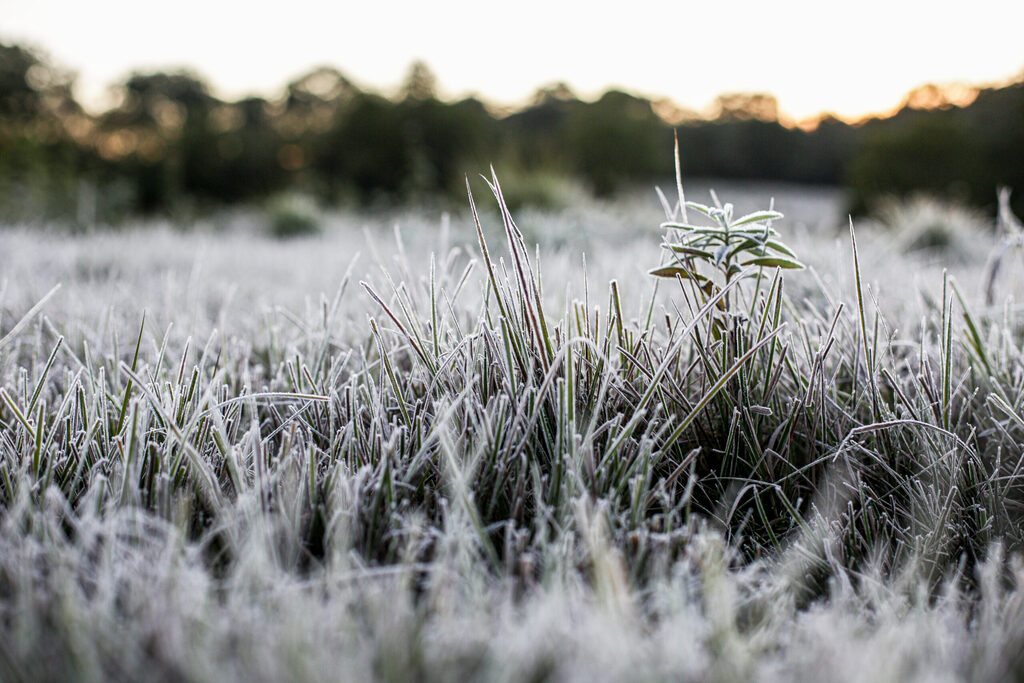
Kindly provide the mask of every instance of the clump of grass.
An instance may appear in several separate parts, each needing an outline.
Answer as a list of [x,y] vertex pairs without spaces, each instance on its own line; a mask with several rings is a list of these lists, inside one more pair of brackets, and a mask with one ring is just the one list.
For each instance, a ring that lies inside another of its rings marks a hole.
[[[715,300],[717,306],[710,331],[712,340],[724,340],[722,357],[727,367],[745,349],[761,341],[765,333],[775,333],[780,322],[777,315],[773,325],[766,327],[768,317],[763,313],[772,305],[781,303],[781,281],[777,276],[764,299],[765,293],[761,288],[769,283],[764,270],[801,269],[805,268],[790,247],[781,241],[771,222],[783,218],[780,212],[769,209],[734,218],[732,204],[722,205],[712,190],[715,207],[685,200],[681,178],[677,176],[678,201],[674,209],[665,205],[667,222],[661,224],[661,229],[669,231],[669,237],[661,246],[671,254],[671,262],[649,271],[654,276],[689,281],[694,300],[702,305]],[[747,309],[737,304],[742,292],[729,290],[734,286],[740,291],[743,280],[754,280],[753,291],[746,293],[750,303]],[[761,323],[756,334],[751,334],[749,323],[758,304],[762,305]],[[688,222],[688,208],[710,220],[711,225],[697,225]],[[679,174],[678,145],[676,149],[677,174]],[[676,220],[676,213],[681,214],[682,222]],[[694,342],[702,344],[698,336]]]
[[[823,663],[840,658],[839,678],[968,676],[997,680],[1014,672],[1024,638],[1024,576],[1014,559],[1024,541],[1024,430],[1020,335],[1012,307],[1001,316],[975,310],[951,278],[936,284],[925,320],[888,320],[884,296],[861,279],[862,254],[851,228],[851,287],[794,297],[814,286],[814,262],[786,289],[781,270],[802,264],[775,231],[773,210],[734,220],[727,206],[679,202],[667,211],[668,286],[651,292],[650,279],[621,266],[596,305],[590,281],[559,310],[546,293],[539,252],[516,223],[495,173],[490,176],[503,242],[492,242],[470,194],[476,257],[457,247],[419,261],[397,240],[391,261],[354,293],[345,272],[335,294],[191,340],[188,327],[209,308],[194,298],[199,275],[177,290],[173,278],[156,274],[149,298],[181,296],[173,321],[118,323],[105,311],[82,336],[74,304],[4,300],[0,345],[0,678],[47,678],[231,680],[687,678],[816,679]],[[685,211],[702,213],[710,225],[691,224]]]
[[288,239],[311,236],[322,232],[322,218],[319,210],[312,199],[303,195],[293,194],[284,194],[271,201],[267,210],[267,233],[276,239]]
[[565,208],[581,201],[586,195],[586,189],[573,179],[571,174],[548,170],[533,172],[524,172],[517,168],[513,167],[506,169],[499,169],[503,182],[503,196],[507,207],[515,213],[525,209],[545,209],[549,210]]
[[985,269],[984,286],[986,304],[990,305],[994,303],[996,285],[1003,270],[1004,262],[1012,257],[1016,252],[1024,252],[1024,226],[1014,214],[1010,206],[1010,190],[1006,188],[1001,188],[998,195],[999,207],[997,229],[999,242],[991,254]]
[[875,217],[884,229],[890,233],[896,247],[905,253],[920,253],[937,255],[947,259],[966,261],[974,257],[979,250],[983,251],[991,231],[990,221],[979,211],[955,202],[945,201],[934,197],[918,195],[907,199],[891,198],[880,203],[875,212]]

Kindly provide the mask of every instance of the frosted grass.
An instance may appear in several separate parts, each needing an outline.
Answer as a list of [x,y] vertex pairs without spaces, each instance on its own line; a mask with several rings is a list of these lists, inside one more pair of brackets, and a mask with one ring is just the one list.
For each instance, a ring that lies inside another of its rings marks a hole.
[[[856,234],[883,426],[873,427],[848,234],[830,219],[796,221],[786,238],[810,269],[785,280],[787,322],[774,358],[754,354],[749,377],[782,367],[770,392],[746,432],[729,395],[717,395],[677,444],[662,445],[672,421],[701,398],[715,369],[688,340],[648,411],[635,409],[680,322],[692,316],[681,295],[645,275],[657,253],[659,210],[652,194],[649,223],[630,205],[517,216],[534,272],[544,272],[539,307],[518,284],[498,213],[480,216],[498,282],[491,286],[470,215],[335,216],[321,237],[277,243],[246,223],[182,232],[160,225],[82,235],[4,229],[0,330],[4,333],[57,282],[60,289],[0,353],[3,436],[0,440],[0,678],[7,680],[846,680],[1001,680],[1022,675],[1024,643],[1022,472],[1021,278],[1003,275],[997,305],[985,307],[981,259],[998,238],[970,233],[978,249],[966,258],[901,252],[881,229]],[[802,475],[752,460],[799,401],[790,452]],[[546,317],[552,354],[526,332],[530,310]],[[609,300],[609,281],[616,280],[621,320]],[[510,307],[501,327],[497,300]],[[971,313],[964,318],[953,285]]]

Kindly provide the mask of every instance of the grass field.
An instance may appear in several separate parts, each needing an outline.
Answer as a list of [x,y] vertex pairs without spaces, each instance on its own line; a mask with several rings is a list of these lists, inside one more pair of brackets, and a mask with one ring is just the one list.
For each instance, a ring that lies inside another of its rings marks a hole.
[[[185,230],[155,224],[82,234],[9,226],[0,237],[0,680],[323,681],[386,680],[588,681],[687,680],[998,681],[1024,677],[1024,288],[1019,227],[1007,214],[1001,224],[933,200],[895,204],[851,233],[834,194],[779,187],[717,187],[739,215],[773,206],[787,217],[769,221],[806,269],[736,266],[727,253],[693,257],[708,280],[654,278],[647,271],[669,262],[661,244],[687,232],[659,227],[668,213],[682,219],[673,189],[664,208],[653,191],[613,203],[503,215],[495,198],[476,189],[479,229],[470,210],[449,216],[411,209],[387,215],[331,214],[317,236],[279,242],[263,235],[259,213],[227,217]],[[713,203],[698,182],[686,198]]]

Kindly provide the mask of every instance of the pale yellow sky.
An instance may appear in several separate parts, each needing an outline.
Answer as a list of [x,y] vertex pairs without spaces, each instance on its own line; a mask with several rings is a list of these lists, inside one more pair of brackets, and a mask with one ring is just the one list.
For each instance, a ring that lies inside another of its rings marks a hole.
[[156,3],[135,0],[0,0],[0,41],[30,42],[79,74],[79,97],[92,106],[102,106],[105,89],[133,68],[195,67],[225,98],[254,93],[272,96],[290,79],[318,64],[332,64],[364,87],[396,88],[412,59],[424,59],[436,73],[446,95],[475,92],[498,104],[520,103],[542,84],[564,79],[585,97],[613,85],[653,96],[666,96],[687,107],[703,110],[722,92],[754,91],[775,93],[783,111],[799,119],[827,110],[851,117],[895,107],[907,90],[927,82],[991,82],[1004,80],[1024,71],[1023,2],[1013,0],[933,1],[865,0],[841,3],[824,0],[706,1],[619,0],[600,11],[595,3],[524,0],[502,3],[467,0],[344,2],[289,0],[282,2],[195,0]]

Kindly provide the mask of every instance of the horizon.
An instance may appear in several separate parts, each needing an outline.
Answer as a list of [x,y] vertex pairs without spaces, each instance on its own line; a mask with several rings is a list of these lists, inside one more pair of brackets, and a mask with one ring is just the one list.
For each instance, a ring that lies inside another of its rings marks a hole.
[[[411,63],[421,59],[437,77],[440,96],[446,99],[474,96],[497,108],[523,106],[540,87],[565,82],[584,100],[615,88],[656,101],[665,99],[682,108],[708,116],[719,94],[762,93],[776,97],[781,118],[798,124],[830,113],[850,122],[894,111],[909,92],[926,84],[984,86],[1008,83],[1024,75],[1024,61],[1011,38],[1015,27],[1024,21],[1024,6],[1007,9],[992,0],[978,0],[969,16],[917,16],[913,9],[871,0],[845,19],[842,34],[807,28],[816,6],[799,0],[790,0],[781,12],[735,0],[725,6],[689,8],[653,0],[642,0],[633,13],[619,17],[577,16],[572,6],[549,6],[530,0],[522,13],[504,16],[506,34],[527,35],[529,50],[510,55],[506,45],[492,46],[486,29],[499,17],[483,15],[466,0],[448,0],[442,12],[424,7],[402,8],[404,22],[391,21],[394,8],[360,6],[330,7],[313,0],[294,0],[292,11],[283,17],[232,3],[203,5],[195,0],[183,0],[173,15],[159,16],[159,7],[139,9],[125,0],[105,0],[85,6],[62,0],[3,0],[6,18],[0,41],[27,46],[76,75],[75,97],[92,112],[111,105],[111,88],[133,72],[192,70],[220,97],[232,101],[252,94],[274,100],[289,81],[318,66],[336,67],[362,89],[390,94],[398,89]],[[680,41],[672,25],[712,25],[731,12],[747,14],[744,22],[723,32],[679,29]],[[871,52],[856,54],[842,45],[845,34],[875,36]],[[444,18],[473,16],[475,31]],[[158,21],[163,29],[157,36],[152,28]],[[661,13],[668,21],[650,22]],[[991,22],[1000,13],[1006,20]]]

